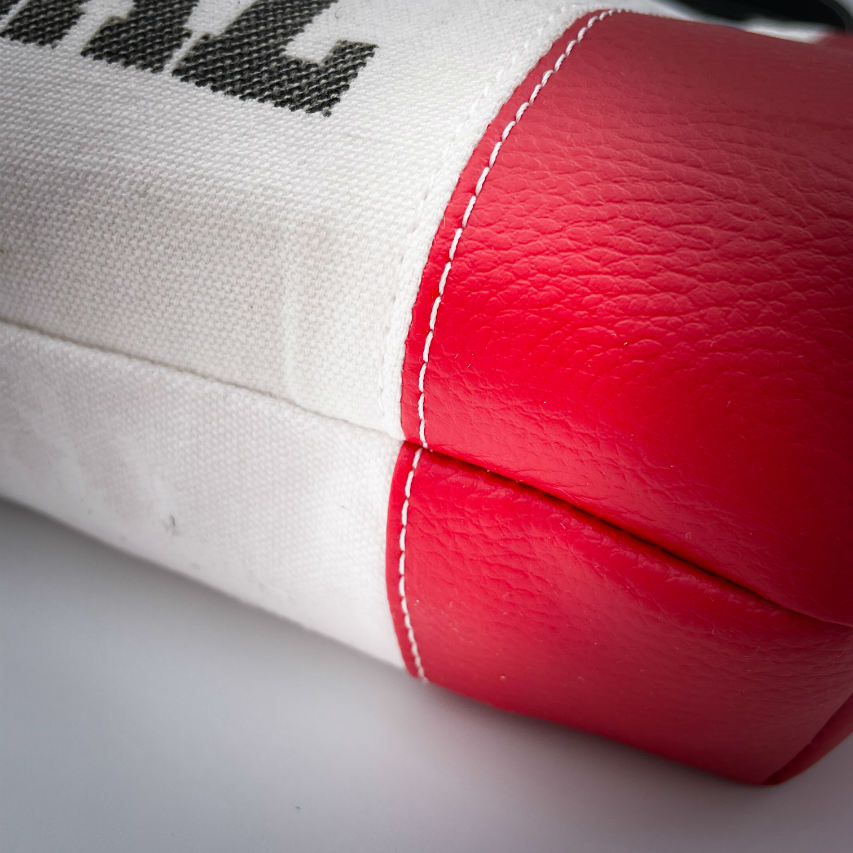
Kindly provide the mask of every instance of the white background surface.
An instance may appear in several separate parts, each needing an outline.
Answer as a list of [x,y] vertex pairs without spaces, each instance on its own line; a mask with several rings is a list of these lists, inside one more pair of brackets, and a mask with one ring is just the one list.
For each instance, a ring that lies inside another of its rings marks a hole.
[[781,787],[760,789],[739,786],[589,735],[511,716],[419,683],[394,669],[78,535],[15,506],[0,503],[0,852],[83,851],[440,851],[688,851],[849,851],[853,834],[853,738],[809,772]]

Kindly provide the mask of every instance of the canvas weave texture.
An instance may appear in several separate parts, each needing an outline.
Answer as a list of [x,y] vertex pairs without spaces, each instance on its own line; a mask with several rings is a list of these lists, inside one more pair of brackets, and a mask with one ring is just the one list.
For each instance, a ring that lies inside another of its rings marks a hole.
[[[459,175],[489,123],[537,61],[575,19],[600,4],[535,0],[0,0],[0,495],[18,500],[110,542],[388,660],[400,663],[384,592],[385,526],[391,471],[401,441],[400,402],[403,351],[424,263]],[[661,10],[652,0],[634,0],[632,9]]]
[[399,400],[403,342],[426,253],[458,174],[491,117],[553,40],[587,5],[535,0],[512,3],[400,3],[393,0],[255,0],[207,0],[131,4],[106,0],[92,3],[31,1],[13,6],[0,21],[0,207],[4,250],[0,264],[0,317],[57,335],[262,391],[324,414],[400,436]]
[[379,433],[309,413],[265,396],[119,355],[100,352],[0,322],[0,494],[44,512],[105,541],[390,662],[402,665],[386,599],[384,576],[385,518],[391,476],[400,443]]

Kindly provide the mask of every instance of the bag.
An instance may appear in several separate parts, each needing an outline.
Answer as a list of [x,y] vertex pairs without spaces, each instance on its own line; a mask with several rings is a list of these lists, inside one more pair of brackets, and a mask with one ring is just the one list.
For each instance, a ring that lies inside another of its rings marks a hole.
[[853,469],[853,69],[840,40],[803,44],[690,21],[539,0],[506,3],[268,0],[137,2],[124,17],[107,17],[82,2],[0,2],[0,494],[109,542],[409,670],[412,675],[508,709],[587,729],[745,782],[779,781],[804,769],[853,729],[853,575],[849,570]]

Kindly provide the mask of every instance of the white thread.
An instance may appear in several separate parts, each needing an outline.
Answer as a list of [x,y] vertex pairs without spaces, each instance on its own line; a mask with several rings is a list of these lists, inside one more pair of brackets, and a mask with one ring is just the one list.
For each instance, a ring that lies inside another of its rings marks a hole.
[[401,515],[402,524],[399,541],[400,548],[399,567],[399,581],[398,586],[401,602],[401,609],[414,662],[418,677],[423,681],[427,681],[413,629],[406,597],[405,580],[406,535],[409,505],[414,474],[422,453],[424,449],[418,448],[414,455],[411,467],[406,482],[404,490],[404,501],[402,506]]
[[[548,81],[587,34],[594,24],[622,10],[618,9],[609,9],[590,18],[556,60],[554,66],[546,71],[533,90],[527,101],[520,106],[512,120],[506,125],[492,151],[487,164],[480,175],[464,213],[461,226],[456,230],[439,283],[438,292],[431,311],[429,329],[425,342],[418,382],[419,392],[418,408],[419,422],[419,439],[423,448],[428,448],[426,436],[424,406],[424,387],[430,347],[433,341],[438,310],[460,238],[468,223],[471,214],[489,173],[493,167],[501,147],[526,110],[534,101]],[[420,451],[417,452],[407,484],[409,488]],[[413,634],[409,629],[409,636],[414,651],[416,647]],[[423,677],[421,667],[418,672]]]
[[[551,26],[558,17],[563,18],[570,4],[562,4],[560,9],[549,15],[539,28],[534,36],[525,40],[491,82],[487,83],[477,98],[471,100],[468,110],[463,120],[458,123],[454,132],[443,148],[439,163],[445,163],[452,154],[455,145],[469,125],[470,120],[476,116],[481,103],[487,102],[506,73],[507,68],[514,68],[519,58],[526,55],[532,42],[539,39]],[[386,390],[386,365],[388,360],[392,323],[392,317],[400,292],[399,288],[394,290],[383,335],[384,342],[380,372],[380,410],[384,418],[387,413]],[[441,186],[436,182],[441,171],[440,165],[433,173],[429,182],[423,192],[409,231],[409,236],[414,235],[421,221],[428,202],[434,195],[436,188]],[[408,245],[403,247],[398,260],[401,275],[405,277],[406,263],[418,249],[417,241],[409,240]],[[400,342],[400,354],[402,360],[404,343]],[[399,420],[400,413],[397,407],[396,413]],[[399,396],[396,401],[399,407]]]
[[467,222],[471,212],[473,209],[476,199],[472,196],[466,208],[462,221],[462,227],[464,228],[467,224]]

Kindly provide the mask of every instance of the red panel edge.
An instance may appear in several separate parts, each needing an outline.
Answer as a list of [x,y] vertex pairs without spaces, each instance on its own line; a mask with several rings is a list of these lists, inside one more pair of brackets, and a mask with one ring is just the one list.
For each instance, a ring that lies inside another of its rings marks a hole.
[[[429,666],[425,674],[421,658],[423,651],[415,644],[413,626],[407,619],[408,610],[413,609],[416,618],[418,601],[406,603],[406,571],[411,576],[418,572],[417,562],[406,565],[405,524],[413,473],[423,450],[420,446],[417,381],[423,348],[423,336],[410,334],[406,342],[401,417],[404,433],[411,443],[403,443],[393,475],[387,522],[386,575],[388,595],[395,630],[405,665],[411,675],[423,678],[430,674]],[[501,110],[478,145],[474,155],[462,174],[453,195],[454,199],[471,195],[487,158],[508,118],[529,96],[529,80],[552,65],[555,57],[597,13],[591,13],[576,22],[551,48]],[[762,781],[761,777],[738,780],[756,784],[778,784],[802,772],[842,741],[853,729],[853,696],[851,696],[800,752],[780,769]],[[441,265],[425,266],[420,290],[412,312],[412,329],[426,329],[437,292]],[[445,257],[454,238],[453,229],[440,229],[434,240],[429,259]],[[431,664],[436,668],[435,682],[442,683],[440,657]],[[423,635],[429,656],[429,633]],[[417,477],[413,478],[417,490]]]
[[429,326],[433,304],[439,292],[441,273],[455,237],[455,223],[461,220],[468,200],[475,191],[479,179],[508,122],[525,102],[530,100],[532,81],[541,78],[545,72],[552,68],[567,46],[592,19],[598,20],[603,14],[612,15],[615,10],[603,8],[581,16],[556,40],[525,77],[489,125],[462,171],[450,199],[441,225],[433,239],[412,311],[412,319],[406,341],[402,373],[401,424],[406,440],[427,446],[420,433],[419,401],[420,391],[418,384],[425,339]]
[[400,650],[406,668],[412,677],[424,677],[415,659],[410,628],[406,623],[405,600],[405,557],[404,516],[408,506],[407,485],[411,488],[411,477],[419,449],[416,445],[404,442],[400,448],[391,481],[386,528],[386,587],[392,619]]
[[853,693],[848,699],[817,734],[808,745],[787,764],[768,778],[764,784],[769,785],[776,785],[787,781],[803,772],[811,767],[847,738],[853,731]]
[[[495,706],[586,730],[749,784],[773,784],[801,772],[846,736],[853,721],[853,706],[833,712],[848,695],[853,674],[853,632],[787,611],[713,576],[679,565],[677,559],[534,489],[448,457],[404,443],[398,455],[389,503],[386,577],[389,603],[402,657],[410,674]],[[820,658],[822,675],[816,678],[814,662]],[[796,753],[778,772],[769,771]],[[787,700],[779,691],[788,682]]]
[[[521,104],[530,99],[531,81],[554,64],[555,58],[596,15],[592,14],[577,21],[552,47],[513,95],[489,127],[464,170],[448,205],[447,215],[435,238],[412,312],[412,322],[406,344],[401,405],[401,419],[404,433],[409,440],[429,445],[439,451],[528,483],[571,503],[677,555],[686,562],[757,592],[768,600],[818,619],[849,625],[853,624],[848,605],[849,588],[834,552],[822,544],[832,539],[825,532],[838,532],[828,522],[822,527],[818,524],[827,514],[812,510],[809,523],[777,525],[784,531],[798,531],[784,540],[786,550],[780,546],[774,552],[766,538],[751,536],[754,530],[772,529],[772,520],[786,517],[781,511],[775,515],[768,509],[763,516],[757,510],[754,519],[743,511],[764,503],[752,501],[752,493],[762,487],[762,478],[735,477],[717,491],[712,477],[685,475],[684,484],[702,488],[699,498],[684,490],[689,499],[675,500],[663,508],[673,516],[668,521],[656,506],[646,516],[629,500],[625,506],[617,500],[618,511],[607,503],[614,497],[607,490],[612,482],[621,483],[620,459],[616,458],[601,481],[607,484],[604,497],[593,487],[587,496],[575,493],[577,482],[586,485],[585,470],[573,471],[567,476],[571,483],[554,483],[546,466],[553,460],[546,453],[541,467],[538,455],[522,453],[520,462],[512,455],[520,446],[527,450],[535,443],[529,440],[537,432],[527,422],[516,436],[517,440],[509,459],[470,443],[466,430],[477,431],[478,412],[464,407],[455,412],[450,405],[443,411],[439,402],[440,386],[436,372],[425,371],[426,397],[422,400],[419,386],[423,353],[428,340],[433,363],[439,363],[447,334],[441,335],[442,316],[447,324],[447,307],[438,320],[439,333],[435,340],[427,334],[445,264],[452,247],[456,242],[464,247],[459,256],[464,259],[466,239],[459,240],[454,224],[464,220],[465,208],[505,127]],[[811,470],[796,471],[802,478],[802,488],[779,489],[768,487],[766,493],[772,495],[814,493]],[[713,499],[722,494],[722,506],[706,507],[703,513],[679,515],[682,508],[701,503],[709,494]],[[729,521],[721,521],[727,510],[744,519],[744,534],[739,538],[731,535]],[[679,464],[662,465],[670,459],[664,452],[669,438],[660,441],[658,467],[681,471]],[[692,533],[680,540],[678,531],[692,528],[702,532],[707,526],[713,530],[699,548],[698,540],[703,538]],[[454,352],[450,347],[445,355],[448,365],[464,365],[465,352]],[[780,41],[731,31],[741,38],[760,39],[762,44],[779,50]],[[445,432],[454,436],[452,441],[434,432],[430,435],[430,426],[443,420],[447,426]],[[789,517],[794,501],[765,501],[770,509],[781,507]],[[504,411],[487,426],[502,436],[500,418],[506,417],[508,427],[515,429]],[[617,488],[619,500],[638,491],[638,482],[632,481],[620,493]],[[819,557],[813,557],[811,542],[805,532],[816,526],[815,542]],[[420,407],[426,408],[426,436],[421,435]],[[740,503],[730,506],[725,502],[733,497],[739,498],[748,493]],[[785,466],[767,464],[766,471],[781,471]],[[649,489],[650,494],[667,493],[662,484],[657,490]],[[436,382],[437,393],[430,393],[430,382]],[[452,387],[445,396],[450,400],[456,392]],[[812,51],[810,46],[796,45],[796,49]],[[480,384],[487,389],[492,379],[488,378]],[[516,410],[527,411],[523,400]],[[629,455],[628,472],[635,460]],[[732,465],[732,471],[741,471],[740,465]],[[475,366],[470,372],[475,375],[481,367]],[[684,422],[690,425],[695,422],[688,417]],[[473,241],[473,232],[468,232],[469,242]],[[623,26],[629,18],[626,14],[621,22]],[[452,281],[447,293],[452,297]],[[801,571],[803,565],[814,571]],[[561,442],[555,439],[554,446],[561,446]],[[524,362],[523,352],[517,360]],[[492,400],[494,409],[501,409]],[[737,452],[744,452],[745,444]],[[726,28],[710,28],[719,31]]]

